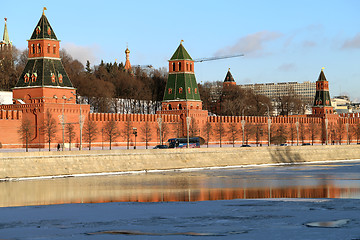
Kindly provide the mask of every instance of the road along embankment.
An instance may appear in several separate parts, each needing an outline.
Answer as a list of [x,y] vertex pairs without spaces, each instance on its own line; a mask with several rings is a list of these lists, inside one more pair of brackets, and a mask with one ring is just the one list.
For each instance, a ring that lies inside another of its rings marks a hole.
[[289,163],[296,163],[320,161],[351,160],[360,159],[360,145],[331,145],[326,146],[298,146],[276,147],[226,148],[175,149],[123,150],[79,151],[49,152],[28,152],[0,153],[0,180],[21,178],[88,174],[126,172],[135,171],[168,170],[173,169],[196,168],[219,167],[266,164]]

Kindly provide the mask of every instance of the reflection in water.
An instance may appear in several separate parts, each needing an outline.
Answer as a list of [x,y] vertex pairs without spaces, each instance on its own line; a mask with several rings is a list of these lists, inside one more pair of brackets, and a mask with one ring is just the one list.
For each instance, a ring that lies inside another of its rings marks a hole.
[[313,169],[320,170],[313,167],[305,172],[303,168],[280,168],[246,169],[188,172],[153,173],[134,175],[103,176],[24,181],[0,183],[0,207],[15,206],[59,204],[72,203],[130,202],[195,201],[264,198],[360,198],[359,177],[346,173],[349,180],[336,173],[326,174],[324,169],[319,173],[313,173]]

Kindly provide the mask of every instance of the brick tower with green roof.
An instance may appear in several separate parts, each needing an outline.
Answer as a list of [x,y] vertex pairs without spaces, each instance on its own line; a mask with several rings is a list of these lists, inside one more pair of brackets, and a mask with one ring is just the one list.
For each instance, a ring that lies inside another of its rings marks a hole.
[[312,109],[312,114],[318,116],[328,114],[334,114],[332,105],[331,107],[331,102],[329,90],[329,83],[326,78],[323,69],[322,69],[319,76],[317,81],[316,82],[316,92]]
[[76,90],[73,86],[62,64],[59,51],[60,45],[58,40],[44,12],[43,13],[34,30],[28,42],[28,61],[13,90],[13,96],[14,104],[7,106],[7,109],[19,110],[22,111],[23,119],[27,119],[31,121],[33,136],[30,140],[30,147],[45,147],[46,141],[45,134],[40,131],[46,117],[48,111],[56,121],[56,129],[57,127],[56,139],[53,139],[53,144],[64,143],[64,128],[66,124],[73,124],[76,135],[73,140],[81,143],[81,135],[80,126],[84,121],[90,111],[90,106],[86,104],[76,104]]
[[44,12],[43,13],[32,34],[30,40],[28,40],[28,61],[13,91],[14,93],[14,98],[19,99],[27,103],[37,100],[41,98],[44,101],[53,101],[52,99],[54,95],[54,90],[63,90],[66,92],[70,92],[75,90],[62,64],[59,51],[60,45],[58,40]]
[[194,71],[194,61],[184,47],[182,41],[169,61],[169,72],[163,99],[162,104],[162,109],[160,113],[165,114],[175,114],[179,115],[183,121],[184,132],[186,128],[186,117],[196,117],[198,123],[203,117],[205,120],[208,114],[207,110],[202,110],[202,104]]

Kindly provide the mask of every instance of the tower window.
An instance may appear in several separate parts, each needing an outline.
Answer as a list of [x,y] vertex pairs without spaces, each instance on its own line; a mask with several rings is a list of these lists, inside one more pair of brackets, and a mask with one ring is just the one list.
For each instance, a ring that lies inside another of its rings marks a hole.
[[50,44],[48,44],[47,49],[47,53],[50,53]]
[[192,63],[190,63],[190,71],[192,71]]
[[35,54],[35,45],[33,43],[31,46],[32,50],[32,54]]
[[190,64],[186,63],[186,71],[189,71],[189,65]]
[[179,71],[181,71],[181,62],[179,62]]
[[172,70],[175,71],[175,63],[172,63]]
[[56,54],[56,45],[54,45],[53,48],[53,54]]
[[42,45],[38,44],[38,53],[41,53],[41,46]]

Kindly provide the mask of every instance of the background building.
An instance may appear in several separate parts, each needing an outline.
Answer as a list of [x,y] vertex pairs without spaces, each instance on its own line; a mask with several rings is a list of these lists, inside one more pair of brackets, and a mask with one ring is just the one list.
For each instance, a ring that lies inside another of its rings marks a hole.
[[306,81],[302,83],[295,82],[273,83],[256,84],[252,84],[238,85],[243,88],[251,89],[257,94],[262,94],[266,96],[272,100],[275,100],[283,96],[292,95],[298,96],[304,103],[308,105],[312,104],[316,90],[316,84],[317,83],[313,82]]

